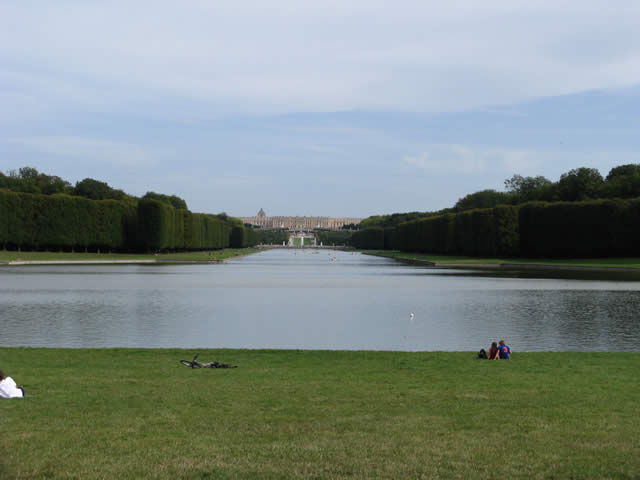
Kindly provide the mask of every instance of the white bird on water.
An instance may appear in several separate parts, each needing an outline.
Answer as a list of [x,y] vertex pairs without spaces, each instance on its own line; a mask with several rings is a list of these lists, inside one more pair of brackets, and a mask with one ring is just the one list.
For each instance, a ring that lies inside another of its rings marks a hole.
[[414,318],[414,313],[410,313],[410,319],[413,320]]

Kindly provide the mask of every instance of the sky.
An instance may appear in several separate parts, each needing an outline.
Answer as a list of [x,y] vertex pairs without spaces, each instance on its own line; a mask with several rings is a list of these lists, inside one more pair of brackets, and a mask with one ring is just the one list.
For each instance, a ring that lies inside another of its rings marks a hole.
[[251,217],[262,207],[268,215],[356,217],[411,211],[432,211],[451,206],[466,194],[489,188],[504,190],[504,180],[516,174],[546,177],[554,181],[574,167],[596,167],[604,177],[616,165],[640,162],[640,1],[557,0],[537,2],[512,0],[456,1],[241,1],[166,1],[8,0],[0,2],[0,172],[29,166],[74,183],[90,176],[138,197],[150,191],[183,197],[192,211]]

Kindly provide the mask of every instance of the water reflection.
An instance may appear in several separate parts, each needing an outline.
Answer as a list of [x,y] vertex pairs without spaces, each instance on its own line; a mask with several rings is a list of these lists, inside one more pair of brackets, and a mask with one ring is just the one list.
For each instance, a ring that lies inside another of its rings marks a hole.
[[348,253],[277,250],[237,259],[223,265],[160,266],[76,266],[10,267],[0,268],[0,346],[101,347],[204,347],[406,350],[476,350],[499,338],[506,338],[515,351],[570,350],[595,351],[640,351],[640,324],[636,312],[640,311],[640,281],[616,272],[576,272],[445,270],[403,264],[387,259]]

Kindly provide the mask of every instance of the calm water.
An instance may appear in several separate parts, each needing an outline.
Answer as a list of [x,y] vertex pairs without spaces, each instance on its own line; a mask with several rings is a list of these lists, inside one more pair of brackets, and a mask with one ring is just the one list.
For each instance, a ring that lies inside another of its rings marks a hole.
[[517,272],[502,273],[436,269],[402,264],[386,259],[343,252],[274,250],[216,265],[168,266],[41,266],[0,268],[0,346],[96,347],[185,347],[413,350],[475,350],[503,337],[514,351],[567,350],[586,351],[640,351],[640,278],[621,278],[598,279],[592,274],[577,280],[579,273]]

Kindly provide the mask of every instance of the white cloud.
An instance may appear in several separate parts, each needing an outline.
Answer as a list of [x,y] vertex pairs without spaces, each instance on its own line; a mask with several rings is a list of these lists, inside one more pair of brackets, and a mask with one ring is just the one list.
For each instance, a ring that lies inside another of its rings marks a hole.
[[437,2],[412,1],[390,2],[365,0],[317,2],[187,2],[152,1],[94,3],[79,1],[66,1],[63,8],[57,2],[3,3],[0,7],[0,69],[12,68],[36,75],[41,80],[26,87],[58,99],[90,104],[104,98],[123,104],[143,94],[161,103],[167,96],[196,98],[231,110],[260,111],[322,111],[355,109],[458,110],[493,104],[506,104],[534,97],[564,94],[588,89],[613,88],[640,82],[640,41],[636,33],[640,24],[640,3],[621,0],[614,7],[599,0],[532,2],[498,0]]

